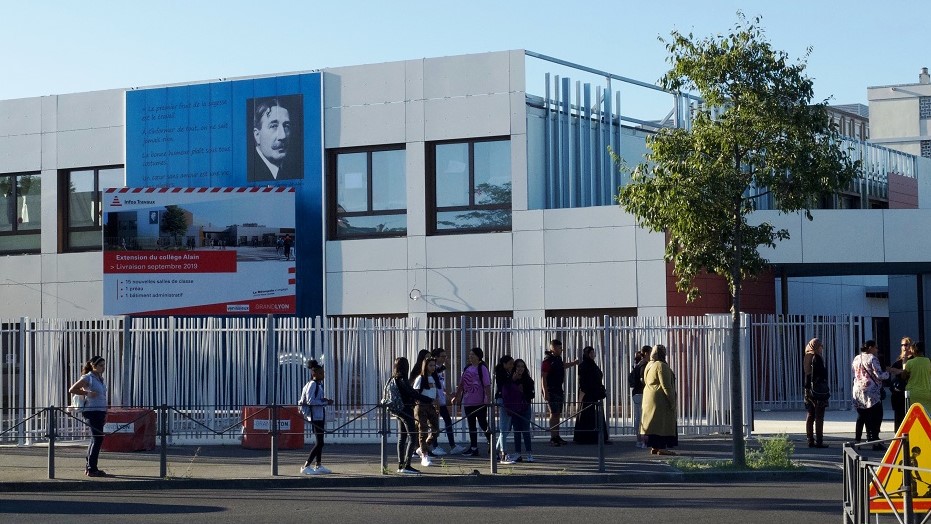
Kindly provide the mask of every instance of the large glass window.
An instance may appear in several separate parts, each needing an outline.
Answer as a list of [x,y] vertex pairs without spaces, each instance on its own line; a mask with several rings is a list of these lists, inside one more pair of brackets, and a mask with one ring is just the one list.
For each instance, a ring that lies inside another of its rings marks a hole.
[[36,253],[40,251],[41,219],[41,179],[38,173],[0,175],[0,254]]
[[493,139],[432,144],[428,151],[430,155],[428,162],[432,175],[433,216],[430,224],[432,233],[454,233],[484,231],[506,231],[511,229],[511,179],[510,142],[506,139]]
[[329,154],[330,187],[332,196],[330,202],[330,237],[336,239],[394,236],[404,236],[407,231],[406,201],[405,150],[398,147],[377,148],[334,151]]
[[92,168],[67,171],[60,177],[62,185],[59,190],[66,223],[63,229],[63,251],[77,251],[100,250],[102,246],[102,191],[107,188],[125,186],[125,176],[123,166]]

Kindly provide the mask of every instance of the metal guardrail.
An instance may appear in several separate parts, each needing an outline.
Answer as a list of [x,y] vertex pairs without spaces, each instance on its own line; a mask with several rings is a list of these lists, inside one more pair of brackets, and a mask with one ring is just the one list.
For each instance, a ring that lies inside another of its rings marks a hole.
[[[871,514],[876,516],[876,521],[879,522],[878,513],[871,508],[872,502],[883,501],[887,504],[894,519],[901,524],[915,524],[928,522],[931,517],[931,511],[919,519],[915,511],[914,502],[917,492],[916,483],[919,473],[931,474],[931,470],[907,465],[912,463],[908,433],[894,438],[861,443],[845,443],[843,449],[843,476],[844,480],[843,517],[845,524],[869,524]],[[889,443],[900,440],[901,460],[897,463],[879,462],[868,460],[858,453],[858,449],[864,446],[879,443]],[[901,471],[902,483],[898,489],[889,490],[880,477],[878,472],[883,468]],[[871,495],[873,488],[876,493]]]
[[[175,431],[170,422],[176,417],[189,421],[188,427],[215,435],[238,433],[245,430],[247,422],[264,413],[270,414],[267,434],[270,439],[270,476],[278,476],[279,439],[284,435],[299,433],[293,430],[285,431],[280,430],[281,408],[294,406],[273,405],[255,406],[259,408],[249,416],[243,411],[235,423],[214,428],[196,419],[192,411],[203,411],[204,407],[194,410],[164,404],[147,408],[131,407],[142,412],[132,420],[114,423],[113,430],[103,432],[104,437],[120,434],[127,428],[133,428],[136,422],[155,414],[159,455],[159,478],[168,478],[168,444],[173,436],[185,431]],[[12,436],[18,439],[21,428],[31,422],[38,422],[46,428],[44,435],[48,444],[48,479],[55,479],[56,443],[65,438],[74,437],[74,431],[66,431],[63,435],[59,430],[59,419],[74,421],[79,428],[89,430],[90,426],[70,408],[49,406],[37,410],[14,425],[0,431],[0,442]],[[389,436],[392,432],[389,421],[390,414],[383,404],[369,405],[363,412],[330,429],[325,429],[325,434],[334,434],[359,419],[378,411],[379,425],[371,433],[380,437],[380,458],[382,475],[387,473]],[[596,409],[596,427],[592,431],[597,432],[597,444],[598,472],[605,472],[604,403],[600,401],[577,410],[563,419],[558,426],[563,427],[589,409]],[[491,474],[497,474],[498,456],[496,444],[501,429],[497,426],[498,412],[502,408],[496,404],[488,404],[488,422],[489,466]],[[530,433],[549,433],[551,428],[540,425],[530,420]],[[306,442],[308,427],[302,427],[299,432]],[[454,427],[467,419],[463,417],[453,422]],[[414,433],[411,438],[418,438],[419,433]]]

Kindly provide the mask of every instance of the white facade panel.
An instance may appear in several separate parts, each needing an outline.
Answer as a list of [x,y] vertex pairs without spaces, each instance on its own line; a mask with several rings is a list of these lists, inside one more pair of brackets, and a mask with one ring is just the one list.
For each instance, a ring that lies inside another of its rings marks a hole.
[[427,271],[428,292],[424,292],[424,298],[428,303],[428,311],[434,313],[460,311],[514,311],[512,270],[511,266],[474,267],[450,267],[438,269],[431,269]]
[[[883,262],[883,212],[872,210],[814,210],[812,213],[816,227],[805,227],[802,240],[803,260],[807,263],[827,263],[839,261],[856,262]],[[850,235],[840,233],[844,231],[856,231],[856,241],[852,241]]]
[[57,95],[57,131],[74,131],[98,128],[118,127],[122,130],[125,118],[125,91],[120,89],[82,93]]
[[510,96],[506,93],[442,99],[429,99],[425,101],[424,115],[425,140],[429,141],[500,136],[510,135]]
[[405,157],[406,169],[407,204],[407,233],[409,237],[426,235],[426,205],[425,172],[426,168],[425,151],[425,146],[423,142],[411,142],[406,145]]
[[759,250],[763,257],[773,263],[796,262],[801,261],[803,255],[802,246],[803,230],[802,232],[803,223],[808,223],[807,219],[800,213],[781,214],[776,211],[757,211],[749,215],[747,220],[750,225],[758,225],[766,222],[770,224],[777,230],[784,229],[789,232],[790,238],[782,241],[776,241],[776,248],[762,246]]
[[57,307],[57,311],[45,313],[45,316],[64,318],[96,318],[103,315],[103,285],[102,281],[83,282],[79,281],[52,283],[56,290],[54,294],[46,292],[47,285],[42,287],[45,292],[45,303],[42,308],[47,312]]
[[3,303],[0,307],[0,318],[17,318],[25,316],[36,318],[43,316],[42,303],[42,293],[40,284],[23,285],[18,283],[10,284],[10,279],[4,278],[0,284],[0,294],[3,298]]
[[405,61],[405,96],[404,100],[408,101],[421,100],[424,98],[424,59]]
[[58,132],[58,168],[63,169],[108,165],[124,163],[125,137],[125,130],[122,126]]
[[567,209],[550,209],[545,211],[544,220],[545,228],[553,230],[560,229],[579,229],[593,227],[628,226],[635,225],[634,216],[624,211],[618,206],[598,206],[594,207]]
[[58,196],[57,185],[58,175],[56,170],[46,170],[41,173],[41,181],[43,189],[41,193],[41,215],[42,231],[40,243],[40,253],[56,253],[58,249],[58,234],[59,230],[58,219]]
[[41,132],[42,118],[42,102],[40,97],[0,101],[0,137],[16,136],[20,135],[37,134]]
[[[450,235],[427,237],[427,268],[450,268],[504,266],[510,267],[513,261],[512,250],[512,239],[510,233],[490,233],[486,234],[460,235]],[[483,285],[488,287],[489,280]]]
[[431,99],[457,97],[481,94],[506,93],[510,91],[510,54],[506,52],[489,53],[425,59],[423,63],[424,99]]
[[663,261],[665,254],[665,233],[656,233],[640,227],[634,227],[636,241],[635,250],[633,254],[637,260],[652,261],[656,260]]
[[25,134],[0,137],[0,173],[4,174],[13,173],[39,171],[42,167],[42,154],[41,150],[42,134]]
[[513,286],[514,300],[513,309],[516,311],[537,310],[541,310],[545,300],[544,291],[544,281],[545,269],[543,265],[525,265],[513,267]]
[[425,140],[424,117],[424,107],[425,103],[422,99],[405,102],[405,136],[407,142],[422,142]]
[[327,315],[399,314],[408,312],[409,291],[406,270],[378,271],[335,273],[327,273],[326,298]]
[[512,231],[525,231],[542,230],[544,227],[544,210],[515,210],[512,214]]
[[527,157],[527,134],[512,134],[510,146],[511,168],[511,180],[512,184],[511,189],[512,210],[519,211],[528,210],[528,204]]
[[647,316],[641,310],[648,307],[662,308],[664,312],[667,304],[666,283],[666,264],[662,259],[656,260],[642,260],[637,260],[636,267],[637,296],[634,303],[626,307],[638,307],[638,315]]
[[637,274],[635,262],[601,262],[603,263],[548,264],[545,269],[545,309],[579,309],[637,307]]
[[326,272],[346,272],[406,269],[407,265],[408,246],[407,239],[401,237],[397,238],[333,241],[326,241]]
[[885,262],[900,262],[920,260],[931,260],[931,242],[915,240],[931,238],[931,210],[925,209],[907,210],[883,211],[886,218],[884,225],[885,244],[886,248]]
[[[46,281],[70,282],[82,280],[86,280],[102,282],[103,274],[103,256],[101,251],[95,252],[73,253],[60,254],[57,258],[57,274],[53,275],[43,275]],[[45,260],[54,257],[51,255],[43,255],[43,268]]]
[[324,112],[324,140],[326,148],[336,148],[403,143],[406,139],[405,127],[398,124],[405,122],[405,104],[401,102],[394,103],[336,108],[327,108]]
[[550,264],[574,263],[583,262],[611,262],[636,260],[634,227],[598,227],[598,228],[546,230],[545,235],[545,263]]
[[[42,280],[41,263],[41,255],[19,255],[17,256],[0,256],[0,285],[7,285],[11,284],[22,285],[31,285],[40,283]],[[4,300],[0,300],[0,307],[2,307]]]
[[545,263],[545,233],[542,231],[517,231],[513,233],[513,261],[515,266],[526,265],[541,265]]
[[328,108],[367,105],[374,105],[406,101],[406,69],[405,62],[389,62],[387,63],[331,68],[326,69],[323,74],[324,92],[324,107]]

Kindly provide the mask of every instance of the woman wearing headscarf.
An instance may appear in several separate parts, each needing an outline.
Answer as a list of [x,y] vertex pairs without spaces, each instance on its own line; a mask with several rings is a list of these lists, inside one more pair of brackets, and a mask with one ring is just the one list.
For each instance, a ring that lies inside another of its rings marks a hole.
[[825,448],[829,446],[823,443],[823,432],[824,416],[829,400],[825,399],[821,400],[813,398],[812,391],[812,384],[827,383],[828,379],[827,371],[822,354],[823,346],[819,338],[812,338],[806,346],[803,364],[804,377],[804,396],[807,413],[806,422],[806,433],[809,447],[816,448]]
[[[598,402],[606,398],[606,391],[603,381],[604,374],[595,361],[595,349],[591,346],[587,346],[582,350],[582,358],[578,367],[578,381],[580,393],[580,411],[577,417],[574,432],[573,441],[578,444],[598,444],[598,421],[599,415],[596,409]],[[604,436],[604,444],[610,444],[606,422],[603,412],[600,416],[601,420],[601,430]]]
[[666,362],[666,347],[659,344],[652,348],[649,362],[644,369],[644,388],[642,406],[641,432],[644,436],[646,445],[651,448],[651,453],[657,455],[676,455],[669,448],[677,446],[678,442],[676,418],[676,401],[675,376],[671,369]]

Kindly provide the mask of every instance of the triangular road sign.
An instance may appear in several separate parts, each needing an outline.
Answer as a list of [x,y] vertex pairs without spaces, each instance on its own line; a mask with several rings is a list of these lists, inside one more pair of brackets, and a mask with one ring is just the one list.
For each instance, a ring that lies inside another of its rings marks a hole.
[[[916,403],[911,406],[896,433],[896,438],[908,433],[909,439],[911,466],[931,469],[931,420],[922,406]],[[882,460],[883,465],[877,470],[877,478],[891,498],[897,512],[902,512],[903,490],[903,471],[892,467],[892,465],[901,465],[904,457],[901,440],[896,440],[891,443]],[[913,501],[912,505],[916,513],[931,511],[931,473],[913,472],[912,485]],[[878,492],[875,483],[871,482],[869,491],[870,513],[892,513],[893,509],[884,497]]]

